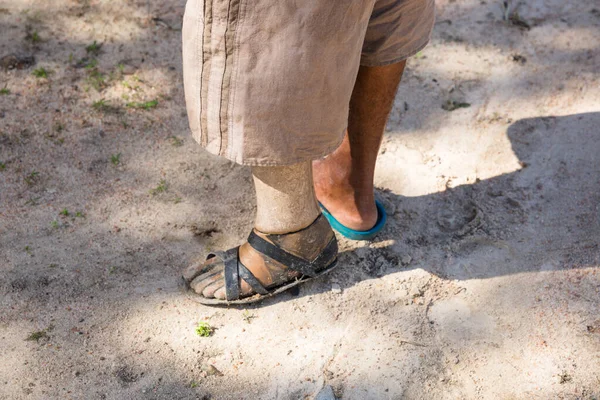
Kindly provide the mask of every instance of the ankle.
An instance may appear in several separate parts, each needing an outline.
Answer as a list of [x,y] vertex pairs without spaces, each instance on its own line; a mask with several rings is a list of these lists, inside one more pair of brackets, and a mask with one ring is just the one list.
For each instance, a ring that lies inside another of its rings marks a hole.
[[315,223],[315,222],[321,215],[320,210],[315,217],[309,220],[304,218],[302,221],[296,221],[292,224],[278,224],[277,221],[256,221],[254,226],[254,230],[261,236],[274,235],[284,235],[297,233],[305,230]]

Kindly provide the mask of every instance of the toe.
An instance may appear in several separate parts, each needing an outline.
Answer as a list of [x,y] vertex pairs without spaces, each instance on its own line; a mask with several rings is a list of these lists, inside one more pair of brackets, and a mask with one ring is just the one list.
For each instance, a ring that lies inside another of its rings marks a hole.
[[215,298],[215,292],[220,289],[224,288],[223,281],[219,280],[212,283],[205,287],[201,293],[203,297],[210,298]]
[[215,299],[225,300],[226,298],[226,290],[224,286],[214,291],[213,295]]
[[183,271],[182,275],[186,282],[190,282],[199,275],[205,273],[209,272],[213,269],[218,265],[216,257],[210,259],[203,262],[198,262],[194,263],[188,267]]
[[190,284],[190,288],[199,294],[202,294],[205,288],[210,285],[214,283],[219,281],[223,282],[223,277],[222,273],[205,273],[195,278]]

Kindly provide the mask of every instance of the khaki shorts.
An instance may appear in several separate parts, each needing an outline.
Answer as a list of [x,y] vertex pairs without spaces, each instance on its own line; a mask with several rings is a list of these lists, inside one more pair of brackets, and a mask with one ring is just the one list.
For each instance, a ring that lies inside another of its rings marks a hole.
[[293,164],[323,157],[335,150],[340,144],[347,125],[349,103],[359,65],[378,66],[399,62],[421,50],[429,40],[434,21],[434,0],[188,0],[184,17],[183,34],[184,83],[189,121],[194,138],[209,151],[241,164],[268,166]]

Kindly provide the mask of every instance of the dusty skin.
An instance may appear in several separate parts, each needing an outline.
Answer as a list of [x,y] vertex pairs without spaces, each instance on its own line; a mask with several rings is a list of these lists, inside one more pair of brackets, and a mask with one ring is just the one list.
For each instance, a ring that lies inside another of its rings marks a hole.
[[[390,215],[388,228],[374,243],[341,243],[340,267],[322,279],[248,309],[202,307],[186,297],[178,277],[185,266],[208,252],[242,243],[255,217],[250,171],[205,154],[190,138],[184,113],[179,44],[184,1],[0,0],[0,399],[311,399],[326,384],[342,399],[600,399],[600,280],[599,263],[600,141],[600,3],[592,1],[531,0],[504,10],[500,1],[439,1],[436,29],[430,46],[409,62],[387,129],[375,182]],[[201,320],[213,327],[212,336],[200,337],[194,329]]]

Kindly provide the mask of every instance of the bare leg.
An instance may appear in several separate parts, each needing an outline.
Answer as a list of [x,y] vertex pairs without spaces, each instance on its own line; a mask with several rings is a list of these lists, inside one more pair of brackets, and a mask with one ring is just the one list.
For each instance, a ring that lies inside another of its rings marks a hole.
[[360,67],[351,99],[348,129],[343,142],[339,148],[326,158],[313,163],[314,171],[313,173],[317,198],[333,215],[342,224],[352,229],[367,230],[373,227],[377,221],[377,212],[374,196],[374,175],[376,162],[385,127],[406,62],[402,62],[380,67]]
[[252,169],[256,191],[257,201],[257,210],[255,228],[261,232],[282,234],[297,231],[310,225],[320,213],[315,195],[312,177],[312,168],[310,162],[284,167],[253,167]]
[[[260,236],[268,240],[268,234],[286,234],[278,244],[285,250],[307,259],[314,259],[332,239],[333,232],[324,218],[313,224],[320,214],[314,191],[311,161],[286,167],[256,167],[252,168],[257,198],[257,210],[255,232]],[[263,255],[246,243],[239,248],[239,259],[265,287],[274,286],[295,279],[299,274],[289,270],[284,265],[271,261],[266,261]],[[221,266],[215,267],[217,260],[211,259],[204,263],[190,266],[183,274],[192,289],[205,297],[223,299],[225,298],[224,280]],[[242,279],[240,286],[242,297],[252,293],[250,286]]]

